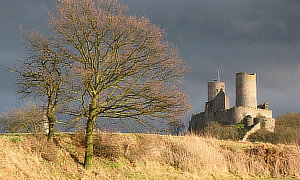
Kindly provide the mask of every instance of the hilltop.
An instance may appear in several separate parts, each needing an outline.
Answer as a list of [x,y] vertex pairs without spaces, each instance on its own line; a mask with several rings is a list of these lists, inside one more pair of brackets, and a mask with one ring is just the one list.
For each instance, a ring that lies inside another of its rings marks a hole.
[[241,179],[288,178],[300,178],[300,146],[279,144],[240,142],[218,140],[190,135],[184,136],[166,136],[150,134],[132,134],[110,133],[101,133],[95,134],[95,155],[94,164],[91,170],[87,171],[83,168],[84,152],[84,138],[83,134],[77,133],[75,134],[59,134],[55,136],[53,143],[47,143],[46,138],[42,135],[0,135],[0,175],[1,179]]

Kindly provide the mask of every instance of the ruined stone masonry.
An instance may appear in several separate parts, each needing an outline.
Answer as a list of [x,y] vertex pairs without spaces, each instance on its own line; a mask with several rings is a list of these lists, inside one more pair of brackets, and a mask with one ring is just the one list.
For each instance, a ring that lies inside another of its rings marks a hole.
[[230,107],[230,102],[229,98],[226,94],[225,89],[225,82],[221,82],[220,79],[213,81],[208,83],[208,100],[205,105],[205,111],[197,114],[193,114],[189,126],[189,130],[196,133],[203,129],[205,125],[213,121],[225,124],[233,124],[244,123],[245,127],[250,130],[254,127],[258,127],[257,125],[260,124],[259,127],[263,128],[269,131],[274,132],[275,126],[275,120],[272,116],[272,110],[268,110],[268,102],[257,106],[257,92],[256,73],[250,73],[242,72],[240,73],[236,73],[236,106],[231,108]]

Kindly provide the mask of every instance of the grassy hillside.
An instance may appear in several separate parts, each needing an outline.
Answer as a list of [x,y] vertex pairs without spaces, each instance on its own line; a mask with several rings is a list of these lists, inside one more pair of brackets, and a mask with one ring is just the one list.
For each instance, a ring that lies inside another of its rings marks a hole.
[[243,178],[247,179],[280,178],[300,178],[300,147],[289,145],[276,145],[259,143],[224,141],[193,136],[180,136],[182,137],[139,134],[116,134],[104,133],[95,135],[95,151],[96,155],[93,167],[87,172],[82,165],[84,158],[84,142],[82,134],[69,135],[65,134],[56,135],[53,143],[47,143],[44,136],[26,135],[0,135],[0,175],[1,179],[239,179]]

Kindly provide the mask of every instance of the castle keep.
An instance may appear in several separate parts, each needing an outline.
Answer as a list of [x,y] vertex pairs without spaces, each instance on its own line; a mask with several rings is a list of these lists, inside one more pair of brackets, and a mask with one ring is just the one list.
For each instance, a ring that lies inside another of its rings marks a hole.
[[242,72],[240,73],[236,73],[236,106],[231,108],[230,107],[230,102],[229,98],[226,94],[225,87],[225,82],[221,82],[219,77],[217,81],[208,82],[208,100],[205,105],[205,111],[197,114],[192,115],[189,127],[189,131],[195,132],[199,132],[206,125],[210,122],[215,121],[224,124],[233,124],[244,123],[246,129],[259,129],[262,127],[269,131],[274,132],[275,126],[275,120],[272,116],[272,110],[268,110],[268,102],[257,106],[257,94],[256,73],[249,73]]

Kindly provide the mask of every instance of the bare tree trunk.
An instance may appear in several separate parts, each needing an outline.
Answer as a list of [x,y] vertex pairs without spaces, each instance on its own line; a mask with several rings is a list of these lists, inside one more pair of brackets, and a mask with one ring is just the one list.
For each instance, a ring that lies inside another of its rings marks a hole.
[[54,117],[55,107],[52,106],[52,97],[50,94],[48,97],[47,113],[48,125],[49,128],[48,131],[49,129],[48,134],[48,139],[46,140],[51,141],[54,134]]
[[84,167],[87,169],[89,169],[92,163],[93,158],[94,154],[93,149],[93,133],[96,117],[96,102],[97,102],[96,98],[93,98],[92,102],[89,107],[89,116],[87,121],[86,134],[86,149],[85,156]]
[[48,119],[49,130],[48,133],[48,141],[51,141],[53,136],[54,136],[54,114],[52,114],[47,117]]

